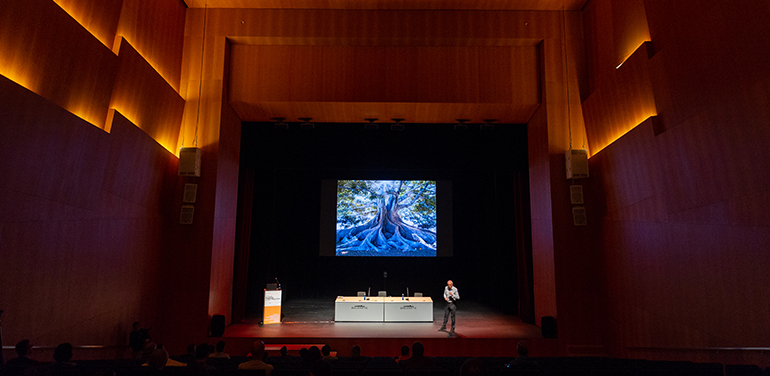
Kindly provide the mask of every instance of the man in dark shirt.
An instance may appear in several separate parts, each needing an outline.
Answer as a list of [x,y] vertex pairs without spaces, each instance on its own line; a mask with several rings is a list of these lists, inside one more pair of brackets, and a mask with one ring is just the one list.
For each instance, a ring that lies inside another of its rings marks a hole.
[[536,368],[540,365],[528,356],[529,351],[527,343],[524,341],[519,341],[517,344],[517,357],[511,361],[508,365],[508,367],[513,368]]
[[412,357],[399,362],[402,368],[407,371],[410,369],[421,368],[435,368],[436,364],[433,358],[428,357],[424,356],[424,345],[420,342],[414,342],[412,346]]
[[140,328],[140,323],[137,321],[132,324],[132,330],[129,336],[129,345],[133,353],[134,357],[138,359],[142,354],[144,350],[145,345],[150,341],[149,329],[144,329]]
[[40,365],[40,363],[30,358],[29,357],[32,347],[29,340],[23,340],[16,344],[15,349],[17,353],[18,357],[8,361],[5,366],[4,374],[10,376],[23,375],[26,369]]

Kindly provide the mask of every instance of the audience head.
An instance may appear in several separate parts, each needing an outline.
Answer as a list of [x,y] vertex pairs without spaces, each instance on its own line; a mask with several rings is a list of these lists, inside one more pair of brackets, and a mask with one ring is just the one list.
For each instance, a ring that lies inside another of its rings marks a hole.
[[209,344],[205,343],[200,343],[202,344],[197,345],[195,353],[196,360],[203,360],[207,358],[210,352],[210,349]]
[[331,351],[330,345],[326,344],[321,348],[321,352],[323,356],[329,356]]
[[167,350],[160,348],[162,349],[157,349],[151,353],[147,362],[148,366],[152,368],[160,370],[165,366],[168,360],[169,356]]
[[301,358],[305,359],[307,355],[308,351],[307,348],[302,348],[299,350],[299,354]]
[[529,352],[528,344],[524,341],[519,341],[517,344],[517,354],[521,356],[527,356]]
[[412,353],[414,357],[424,356],[424,347],[422,343],[420,342],[414,342],[412,346]]
[[409,355],[410,350],[409,346],[405,345],[403,347],[402,345],[400,352],[401,352],[401,356],[404,357]]
[[16,351],[18,356],[20,357],[24,356],[28,356],[31,350],[32,346],[29,340],[25,339],[17,343],[15,347],[15,351]]
[[283,346],[280,350],[281,357],[282,356],[288,356],[288,350],[287,346]]
[[63,343],[58,345],[55,349],[53,356],[55,361],[59,363],[69,362],[73,356],[73,346],[69,342]]
[[351,358],[360,358],[361,356],[361,347],[358,345],[356,345],[352,347],[351,352]]
[[138,321],[134,321],[132,325],[132,330],[135,331],[139,331],[140,329],[140,322]]
[[220,353],[223,352],[226,344],[224,341],[218,341],[216,345],[216,351]]
[[252,345],[251,352],[253,359],[259,360],[263,360],[264,355],[265,345],[263,341],[257,340],[259,341],[255,341]]
[[194,355],[196,352],[196,345],[194,344],[189,344],[187,347],[187,354],[192,355]]
[[308,349],[308,352],[305,359],[307,363],[311,364],[317,360],[322,358],[321,352],[320,351],[317,346],[313,346]]
[[464,362],[461,366],[459,376],[483,376],[486,371],[483,363],[477,358],[471,358]]
[[312,363],[310,370],[310,374],[314,376],[331,376],[332,372],[330,363],[323,359],[319,359]]

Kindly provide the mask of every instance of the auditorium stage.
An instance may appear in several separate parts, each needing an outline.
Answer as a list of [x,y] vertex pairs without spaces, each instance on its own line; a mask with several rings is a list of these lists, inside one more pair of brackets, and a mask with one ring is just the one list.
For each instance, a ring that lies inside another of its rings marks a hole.
[[[356,344],[363,346],[365,355],[374,356],[385,356],[396,355],[401,345],[408,345],[417,340],[426,344],[426,349],[440,347],[445,349],[439,355],[454,356],[464,354],[471,355],[468,351],[482,353],[487,356],[505,356],[515,353],[515,344],[520,340],[543,344],[549,340],[543,340],[539,327],[521,322],[517,316],[502,314],[475,301],[462,301],[458,303],[456,331],[454,335],[438,331],[443,320],[444,302],[434,302],[432,323],[366,322],[334,322],[334,299],[296,299],[283,302],[282,312],[284,316],[282,324],[258,325],[262,318],[253,318],[227,327],[224,336],[228,342],[239,342],[245,344],[247,340],[262,339],[270,350],[277,349],[279,345],[296,345],[288,348],[295,349],[307,345],[328,343],[343,356],[349,355],[349,348]],[[455,354],[451,347],[458,339],[463,341],[463,350]]]

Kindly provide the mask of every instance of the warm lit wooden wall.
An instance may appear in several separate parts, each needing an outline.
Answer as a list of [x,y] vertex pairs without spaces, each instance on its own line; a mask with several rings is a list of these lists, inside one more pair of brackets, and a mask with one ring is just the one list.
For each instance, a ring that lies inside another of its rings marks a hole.
[[[105,124],[110,107],[122,111],[140,127],[170,150],[175,149],[184,102],[177,92],[181,68],[181,49],[183,38],[184,7],[176,2],[176,10],[168,3],[175,4],[174,0],[158,2],[143,1],[139,7],[136,0],[103,2],[95,5],[90,1],[60,1],[62,8],[51,0],[32,0],[21,2],[3,2],[0,6],[3,21],[0,25],[0,51],[3,57],[0,74],[14,81],[100,128],[109,129]],[[118,49],[111,50],[114,38],[120,43],[125,39],[117,37],[116,30],[129,34],[141,48],[126,51],[130,56],[117,57]],[[113,8],[122,7],[133,11],[133,6],[143,9],[143,13],[152,14],[154,9],[173,20],[159,25],[133,13]],[[147,93],[151,93],[155,106],[148,106]]]
[[[242,118],[254,121],[266,121],[272,117],[294,115],[301,117],[303,112],[312,114],[316,121],[358,122],[368,117],[401,117],[413,122],[453,122],[458,118],[471,118],[478,122],[485,118],[494,118],[507,123],[526,123],[540,102],[538,66],[539,53],[536,46],[354,46],[241,45],[232,46],[230,65],[229,100]],[[335,114],[335,103],[344,104],[344,110]]]
[[605,78],[602,85],[595,89],[582,105],[586,126],[589,155],[596,154],[648,118],[657,114],[650,77],[649,56],[652,45],[648,43],[642,45],[625,62],[619,69],[612,69],[611,73]]
[[[275,116],[311,116],[317,121],[357,122],[367,117],[383,118],[402,117],[411,122],[445,122],[468,117],[478,122],[485,118],[498,118],[502,121],[526,122],[539,104],[538,57],[535,47],[543,38],[562,38],[562,12],[522,11],[518,12],[408,11],[229,9],[208,9],[206,39],[225,37],[233,44],[229,80],[231,102],[243,120],[267,120]],[[202,41],[203,9],[191,9],[187,35],[189,45],[193,46]],[[192,77],[189,89],[182,83],[183,91],[197,95],[197,77]],[[219,65],[218,61],[206,55],[204,62]],[[206,46],[206,51],[215,51],[210,41]],[[200,52],[190,49],[192,59]]]
[[[36,345],[54,345],[59,343],[120,345],[125,343],[132,321],[141,320],[150,327],[156,319],[159,300],[159,259],[163,204],[168,201],[166,176],[176,167],[176,157],[117,113],[109,134],[87,123],[50,102],[5,78],[0,78],[0,181],[0,272],[3,292],[0,296],[0,304],[3,308],[3,340],[9,345],[28,337]],[[126,356],[122,350],[110,356]]]
[[[588,60],[604,66],[590,69],[596,88],[584,104],[588,134],[611,134],[616,123],[634,123],[639,107],[650,100],[618,100],[605,93],[652,96],[659,117],[637,127],[589,159],[592,177],[585,182],[590,226],[597,226],[602,235],[598,244],[605,265],[596,265],[603,278],[607,340],[613,355],[652,358],[680,358],[731,363],[745,362],[769,365],[766,355],[748,351],[722,352],[698,348],[765,346],[770,328],[765,316],[770,300],[762,287],[770,282],[765,266],[770,264],[770,163],[764,156],[770,136],[770,75],[762,63],[770,58],[770,11],[765,4],[748,1],[727,4],[720,1],[669,1],[644,0],[644,11],[636,14],[647,19],[653,48],[650,59],[645,52],[632,58],[613,75],[600,78],[615,62],[598,49],[609,37],[615,45],[634,44],[625,39],[636,33],[613,30],[612,37],[586,34],[596,48],[589,49]],[[599,30],[608,24],[617,25],[625,19],[603,9],[607,1],[593,0],[585,11],[586,30]],[[649,79],[628,79],[626,68],[649,75]],[[675,351],[660,351],[652,348],[683,348]],[[595,94],[606,98],[594,101]]]
[[172,151],[176,151],[176,146],[185,102],[168,83],[154,71],[152,67],[136,50],[126,39],[122,39],[120,48],[118,73],[109,107],[116,109],[163,146]]
[[[185,7],[181,0],[158,0],[154,1],[142,0],[122,0],[123,6],[121,12],[121,16],[117,31],[117,36],[126,39],[155,70],[178,92],[180,87],[185,19]],[[116,39],[114,47],[118,48],[120,41]]]
[[[150,325],[159,322],[160,278],[164,218],[171,210],[178,219],[178,208],[166,208],[176,181],[176,157],[164,148],[175,149],[185,103],[171,83],[157,71],[168,71],[179,82],[183,33],[184,5],[177,1],[137,1],[31,0],[0,2],[0,54],[2,158],[0,162],[0,198],[4,209],[0,211],[0,236],[3,316],[5,340],[12,344],[25,337],[42,346],[67,341],[77,344],[124,345],[131,321],[139,319]],[[119,25],[136,31],[131,38],[145,50],[128,45],[129,40],[117,36]],[[159,12],[163,15],[129,17],[128,4],[147,13]],[[124,44],[120,51],[111,49],[115,39]],[[148,22],[165,16],[166,23]]]
[[52,0],[64,10],[103,44],[112,49],[113,43],[121,16],[121,7],[125,0]]
[[584,13],[587,82],[581,89],[588,139],[588,147],[590,155],[595,154],[649,117],[657,114],[652,92],[647,63],[648,54],[654,54],[654,46],[644,44],[650,37],[643,0],[597,0],[587,3]]
[[0,2],[0,52],[1,56],[0,74],[37,93],[100,128],[104,127],[110,96],[117,71],[118,59],[112,51],[101,43],[53,2],[48,0]]
[[352,9],[375,10],[440,10],[451,9],[474,10],[561,10],[564,6],[568,10],[580,10],[587,0],[484,0],[474,1],[442,0],[420,1],[387,0],[275,0],[254,2],[249,0],[184,0],[190,8],[202,8],[206,6],[213,8],[250,8],[283,9]]

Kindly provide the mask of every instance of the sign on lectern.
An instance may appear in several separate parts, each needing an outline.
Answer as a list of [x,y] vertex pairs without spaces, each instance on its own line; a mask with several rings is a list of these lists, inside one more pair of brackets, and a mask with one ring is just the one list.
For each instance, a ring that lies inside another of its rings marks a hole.
[[276,324],[280,323],[281,319],[281,310],[282,290],[276,289],[272,286],[268,285],[268,287],[273,287],[273,289],[265,289],[264,300],[264,305],[263,324]]

